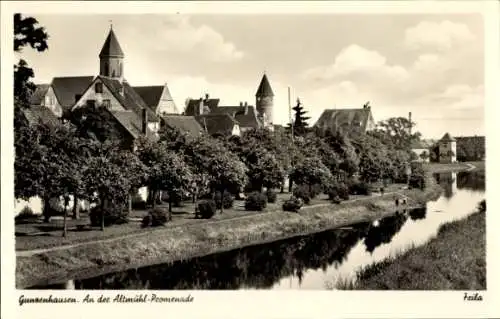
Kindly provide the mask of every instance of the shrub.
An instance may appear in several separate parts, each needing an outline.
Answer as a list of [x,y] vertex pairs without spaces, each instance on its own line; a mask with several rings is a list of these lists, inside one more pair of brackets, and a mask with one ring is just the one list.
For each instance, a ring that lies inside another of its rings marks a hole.
[[37,216],[29,206],[25,206],[15,218],[16,221],[21,220],[36,218]]
[[245,201],[245,210],[250,211],[262,211],[267,205],[267,197],[264,193],[258,192],[252,192],[252,193],[248,195]]
[[343,183],[333,183],[335,184],[329,186],[326,191],[327,194],[329,199],[332,200],[337,198],[341,200],[349,200],[349,190],[347,186]]
[[142,199],[142,198],[139,194],[136,194],[132,195],[132,209],[137,210],[145,210],[146,208],[146,201]]
[[233,208],[234,198],[229,192],[224,192],[223,198],[221,195],[221,192],[216,192],[215,197],[215,201],[216,207],[217,209],[221,209],[222,206],[225,209]]
[[362,182],[358,182],[351,185],[349,189],[349,193],[356,195],[371,195],[371,189],[368,183],[361,181]]
[[424,189],[426,186],[425,172],[422,168],[418,167],[414,169],[413,168],[409,181],[409,185],[411,188],[415,188]]
[[284,211],[297,212],[302,206],[302,202],[300,198],[293,197],[284,202],[282,207]]
[[266,194],[268,204],[269,203],[275,203],[277,200],[277,193],[271,189],[267,189]]
[[294,197],[302,199],[305,204],[309,204],[311,199],[312,199],[311,193],[308,185],[297,185],[297,186],[293,191],[293,195]]
[[311,199],[315,198],[317,196],[322,193],[323,189],[320,184],[313,184],[315,185],[311,185],[311,187],[309,189]]
[[159,208],[155,208],[148,213],[148,215],[143,218],[142,223],[142,227],[155,227],[164,225],[166,223],[172,219],[171,215],[167,210]]
[[89,214],[91,226],[97,227],[101,226],[101,217],[104,213],[104,224],[106,227],[112,225],[118,225],[128,223],[127,212],[123,211],[119,205],[117,207],[110,207],[103,209],[99,206],[93,207]]
[[211,200],[204,200],[199,202],[196,208],[195,214],[195,218],[198,218],[209,219],[213,217],[216,211],[216,206],[215,201]]

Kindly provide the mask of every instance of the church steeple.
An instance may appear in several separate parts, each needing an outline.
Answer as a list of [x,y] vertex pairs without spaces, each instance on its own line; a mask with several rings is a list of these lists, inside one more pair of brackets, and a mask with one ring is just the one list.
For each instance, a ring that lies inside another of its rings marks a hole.
[[256,93],[256,108],[258,112],[259,116],[262,120],[265,127],[271,128],[273,123],[273,100],[274,94],[266,74],[264,73],[261,81]]
[[123,78],[123,64],[124,54],[122,50],[115,34],[111,24],[110,30],[102,48],[99,55],[100,61],[100,75],[103,76],[115,78]]

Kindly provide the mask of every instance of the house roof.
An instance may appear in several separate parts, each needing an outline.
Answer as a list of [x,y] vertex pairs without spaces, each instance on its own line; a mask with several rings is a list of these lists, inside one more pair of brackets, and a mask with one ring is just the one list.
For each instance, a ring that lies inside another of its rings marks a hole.
[[164,86],[134,86],[133,88],[143,100],[153,111],[157,112],[157,108],[161,100],[162,94],[167,101],[168,105],[168,109],[172,110],[171,114],[172,113],[177,114],[178,110],[174,102],[168,87],[166,83]]
[[[125,81],[120,82],[120,80],[108,77],[100,76],[99,77],[101,80],[112,93],[113,95],[120,103],[126,110],[133,110],[136,114],[141,115],[142,109],[145,108],[148,110],[148,122],[158,122],[159,119],[153,110],[151,110],[138,93]],[[120,92],[123,85],[123,96]]]
[[227,114],[223,113],[224,114],[207,114],[196,116],[194,117],[203,129],[207,128],[206,129],[207,133],[211,135],[217,133],[231,133],[235,125],[239,124],[234,118]]
[[[213,110],[211,114],[227,114],[231,116],[239,123],[240,127],[246,127],[257,128],[261,126],[261,123],[257,116],[257,113],[255,107],[251,105],[245,106],[220,106]],[[245,107],[248,109],[245,115]]]
[[202,127],[195,118],[194,116],[172,115],[161,116],[163,120],[164,124],[171,128],[174,128],[187,133],[192,136],[196,136],[200,135],[203,131]]
[[[113,116],[132,137],[137,138],[142,135],[142,123],[141,119],[138,114],[131,110],[124,111],[109,111]],[[149,138],[154,139],[156,134],[147,127],[147,132],[146,136]]]
[[109,33],[100,52],[99,57],[124,57],[124,54],[120,46],[115,34],[112,29],[110,29]]
[[368,122],[372,117],[371,108],[358,108],[356,109],[328,109],[324,110],[314,126],[324,130],[328,129],[346,131],[350,131],[358,129],[365,131],[367,127]]
[[451,142],[456,141],[453,137],[452,138],[448,132],[439,140],[442,142]]
[[41,105],[48,90],[50,86],[50,84],[38,84],[30,99],[30,104],[33,105]]
[[70,109],[75,103],[75,96],[83,94],[95,78],[92,76],[76,76],[74,77],[57,77],[53,78],[51,85],[53,89],[59,103],[65,111]]
[[134,86],[133,88],[139,95],[148,106],[154,110],[156,110],[156,106],[157,107],[163,92],[164,86]]
[[271,87],[268,79],[266,75],[267,74],[264,74],[261,81],[257,91],[256,94],[256,96],[274,96],[274,94]]
[[197,109],[199,106],[201,101],[203,100],[208,109],[207,111],[212,112],[216,109],[218,108],[218,106],[220,99],[203,99],[199,98],[201,99],[189,99],[187,102],[186,108],[184,113],[187,115],[196,115],[198,114]]
[[27,108],[23,108],[22,112],[23,112],[24,116],[30,125],[41,123],[54,125],[59,123],[59,118],[48,108],[44,106],[38,105],[33,105]]

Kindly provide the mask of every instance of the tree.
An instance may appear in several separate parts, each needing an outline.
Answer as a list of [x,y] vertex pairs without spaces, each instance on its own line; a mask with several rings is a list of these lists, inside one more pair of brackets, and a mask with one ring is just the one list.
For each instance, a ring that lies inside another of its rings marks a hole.
[[[45,51],[48,47],[47,41],[48,39],[48,35],[43,27],[38,26],[38,21],[32,17],[23,17],[18,12],[14,16],[14,52],[21,52],[24,47],[28,45],[39,52]],[[14,85],[15,107],[28,107],[30,97],[36,86],[29,80],[34,77],[34,73],[32,69],[28,67],[28,63],[24,60],[20,59],[17,65],[14,65]]]
[[248,168],[248,179],[251,186],[252,190],[262,191],[262,187],[271,188],[275,188],[280,187],[284,179],[284,172],[280,164],[273,155],[269,151],[262,149],[255,149],[251,157],[247,158],[246,164]]
[[313,185],[319,185],[323,187],[327,186],[332,180],[332,176],[328,168],[322,163],[320,159],[316,158],[307,158],[298,165],[293,168],[291,173],[291,177],[297,184],[308,185],[311,192],[311,190]]
[[291,131],[293,127],[293,135],[296,136],[300,136],[304,134],[308,131],[308,125],[307,121],[311,118],[304,115],[308,112],[306,111],[305,111],[303,106],[299,99],[297,99],[297,104],[291,109],[293,109],[295,113],[293,122],[288,124],[287,131]]
[[370,135],[378,137],[385,145],[398,149],[410,151],[412,143],[420,140],[421,134],[418,132],[413,132],[410,136],[410,129],[415,126],[415,123],[404,117],[394,117],[378,123],[377,129],[372,132],[369,132]]

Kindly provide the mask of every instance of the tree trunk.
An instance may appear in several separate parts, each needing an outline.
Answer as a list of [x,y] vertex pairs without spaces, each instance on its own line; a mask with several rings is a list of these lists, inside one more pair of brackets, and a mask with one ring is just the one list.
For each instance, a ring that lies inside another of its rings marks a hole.
[[224,204],[223,200],[225,191],[225,189],[222,189],[221,192],[221,208],[220,212],[222,215],[224,206],[223,204]]
[[101,203],[101,231],[104,231],[104,219],[105,211],[104,213],[105,207],[105,200],[103,199]]
[[289,188],[288,186],[289,190],[289,193],[292,193],[293,191],[293,180],[291,179],[289,179]]
[[128,195],[128,214],[131,215],[132,213],[132,190]]
[[154,190],[152,192],[152,208],[155,209],[156,207],[156,199],[157,195],[156,197],[157,192],[158,191]]
[[66,237],[67,235],[67,219],[68,211],[69,197],[67,196],[65,196],[64,201],[64,212],[63,229],[63,237]]
[[74,196],[73,214],[72,218],[77,220],[80,219],[80,215],[78,201],[79,203],[78,197],[77,199],[76,195],[72,195]]
[[50,222],[51,213],[50,210],[50,202],[49,204],[50,199],[49,197],[45,197],[43,200],[43,208],[44,222],[46,223]]
[[280,193],[284,193],[284,181],[280,186]]
[[169,192],[169,213],[172,213],[172,209],[173,193],[171,192]]

